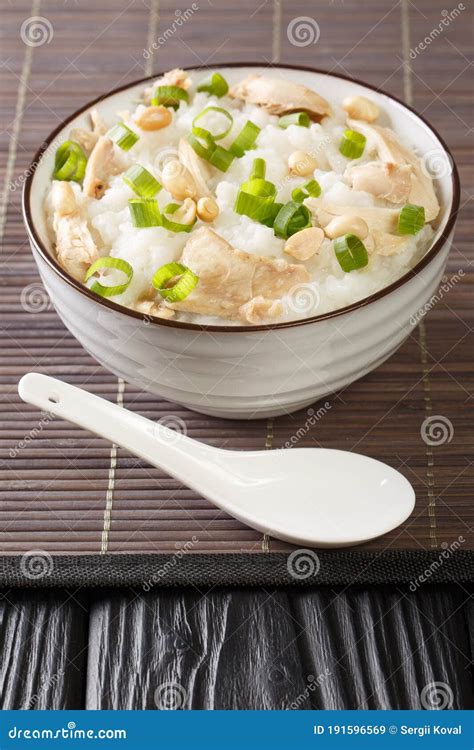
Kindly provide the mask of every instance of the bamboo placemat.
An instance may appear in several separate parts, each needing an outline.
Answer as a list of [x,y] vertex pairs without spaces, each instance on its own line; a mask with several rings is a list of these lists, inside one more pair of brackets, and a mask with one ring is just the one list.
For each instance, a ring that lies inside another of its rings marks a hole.
[[[10,3],[2,1],[1,75],[2,89],[1,179],[4,185],[0,217],[0,233],[3,243],[1,314],[1,379],[0,552],[16,561],[35,549],[50,555],[99,555],[119,561],[121,553],[174,553],[183,547],[187,554],[251,553],[254,562],[270,553],[290,553],[292,547],[247,528],[156,469],[72,425],[42,415],[19,400],[16,383],[30,369],[60,377],[155,420],[166,416],[184,424],[188,435],[216,446],[241,449],[276,448],[291,444],[355,450],[385,461],[405,474],[417,492],[416,512],[403,527],[352,552],[372,559],[405,551],[438,558],[441,552],[472,549],[473,496],[472,425],[473,362],[472,253],[468,232],[473,176],[469,139],[473,103],[469,72],[470,10],[446,13],[442,0],[387,2],[376,0],[321,4],[302,2],[200,2],[178,9],[174,3],[153,1],[64,3],[39,1]],[[41,286],[27,241],[20,211],[20,189],[32,157],[42,140],[72,111],[105,91],[138,78],[176,66],[250,60],[310,65],[357,77],[405,99],[434,124],[451,147],[462,175],[462,208],[445,280],[463,271],[462,280],[451,286],[397,353],[370,375],[302,412],[268,421],[238,422],[213,419],[189,411],[125,384],[97,365],[62,325]],[[447,439],[423,440],[427,422],[432,425],[442,421]]]

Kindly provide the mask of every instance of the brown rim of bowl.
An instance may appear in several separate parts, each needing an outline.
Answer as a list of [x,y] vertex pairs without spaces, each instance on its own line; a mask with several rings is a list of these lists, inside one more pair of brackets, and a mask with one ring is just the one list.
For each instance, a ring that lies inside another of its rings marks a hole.
[[[355,83],[382,94],[415,115],[433,134],[438,140],[451,161],[452,167],[452,200],[450,212],[442,233],[433,245],[413,268],[393,283],[373,294],[348,306],[326,313],[312,317],[279,323],[253,326],[207,325],[170,320],[143,314],[94,294],[85,286],[71,277],[60,265],[44,245],[34,227],[30,207],[30,193],[35,172],[43,154],[59,133],[76,117],[100,102],[118,93],[134,87],[139,84],[154,80],[165,73],[160,72],[119,87],[89,102],[65,119],[46,139],[36,153],[28,170],[23,192],[22,204],[24,221],[29,235],[43,259],[58,275],[72,287],[96,303],[119,313],[160,326],[197,331],[228,332],[252,332],[278,330],[324,321],[359,309],[379,300],[398,289],[414,277],[429,264],[440,251],[452,230],[458,213],[460,198],[460,185],[457,167],[448,146],[426,119],[403,101],[379,88],[353,77],[331,73],[325,70],[307,66],[287,64],[270,64],[263,66],[257,62],[216,63],[215,69],[228,68],[261,67],[298,70],[325,75]],[[210,70],[209,66],[188,66],[183,70]]]

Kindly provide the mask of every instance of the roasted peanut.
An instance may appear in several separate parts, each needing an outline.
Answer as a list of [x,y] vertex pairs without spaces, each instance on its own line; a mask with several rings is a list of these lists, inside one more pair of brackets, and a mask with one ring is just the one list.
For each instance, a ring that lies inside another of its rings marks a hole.
[[177,200],[184,200],[187,198],[194,198],[197,193],[196,185],[193,177],[188,169],[176,159],[170,159],[164,166],[161,173],[161,180],[164,188]]
[[171,122],[172,118],[171,112],[165,106],[149,106],[141,112],[135,119],[137,126],[144,131],[156,131],[168,126]]
[[344,99],[342,106],[351,118],[368,122],[373,122],[379,117],[379,108],[374,102],[362,96],[352,96]]
[[364,240],[368,234],[368,224],[362,219],[355,215],[336,216],[324,227],[324,231],[327,236],[332,239],[347,234],[355,234],[359,239]]
[[317,167],[317,163],[313,156],[303,151],[295,151],[289,156],[288,165],[290,172],[295,175],[303,177],[312,174]]
[[298,232],[291,236],[287,241],[284,247],[284,252],[290,255],[296,259],[304,261],[309,259],[314,256],[319,249],[324,238],[324,231],[318,227],[309,227]]
[[197,214],[200,219],[205,222],[211,222],[218,216],[219,212],[219,208],[217,203],[213,197],[207,196],[199,199],[197,205]]

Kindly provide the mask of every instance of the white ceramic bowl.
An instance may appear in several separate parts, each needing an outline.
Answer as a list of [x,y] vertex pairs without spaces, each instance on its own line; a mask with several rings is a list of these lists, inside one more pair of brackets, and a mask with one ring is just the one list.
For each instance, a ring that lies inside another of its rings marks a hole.
[[[98,101],[106,117],[113,118],[118,110],[127,109],[144,87],[144,80],[121,88],[83,107],[51,134],[35,157],[26,180],[23,199],[24,217],[32,249],[42,280],[61,319],[89,353],[104,366],[128,382],[197,411],[214,416],[237,418],[269,417],[295,411],[347,385],[377,367],[397,349],[408,335],[420,310],[435,292],[446,264],[459,202],[459,181],[454,163],[445,144],[422,118],[395,98],[348,78],[302,67],[277,66],[286,77],[313,88],[328,99],[340,101],[348,94],[364,94],[377,101],[395,130],[403,134],[421,154],[429,154],[438,176],[436,188],[442,206],[432,246],[414,269],[381,291],[359,302],[334,312],[294,322],[257,327],[203,326],[147,317],[95,295],[68,275],[55,259],[46,229],[43,204],[53,168],[55,150],[73,127],[86,126],[88,109]],[[237,65],[220,65],[219,69],[231,84],[251,72],[268,72],[268,67]]]

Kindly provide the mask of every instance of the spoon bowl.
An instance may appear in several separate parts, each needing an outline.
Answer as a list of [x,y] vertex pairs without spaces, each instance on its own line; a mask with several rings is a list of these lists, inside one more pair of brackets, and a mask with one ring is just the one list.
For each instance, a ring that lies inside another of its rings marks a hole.
[[259,531],[294,544],[321,547],[341,547],[359,544],[389,532],[406,520],[414,508],[415,496],[412,486],[398,471],[379,461],[359,454],[338,450],[315,448],[298,448],[244,452],[225,450],[206,445],[80,389],[48,376],[30,372],[19,381],[19,394],[23,400],[55,414],[114,442],[176,478],[236,518]]

